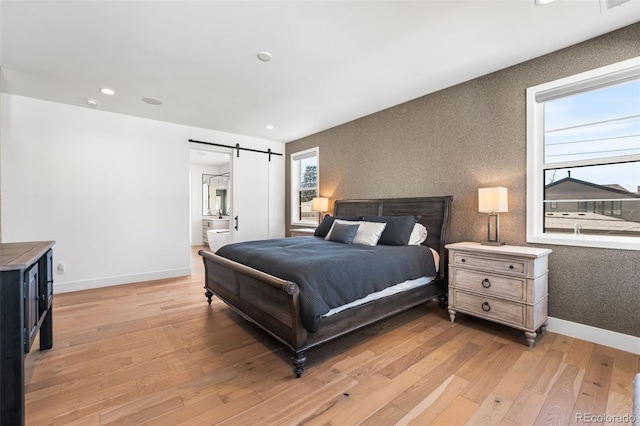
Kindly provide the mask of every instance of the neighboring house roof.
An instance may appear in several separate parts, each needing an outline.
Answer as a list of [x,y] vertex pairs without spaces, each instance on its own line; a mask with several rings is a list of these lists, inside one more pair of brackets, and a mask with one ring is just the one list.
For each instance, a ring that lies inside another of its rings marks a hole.
[[640,194],[628,191],[618,184],[602,185],[597,184],[573,178],[567,177],[552,183],[546,185],[545,187],[549,189],[564,183],[571,182],[610,192],[617,194],[622,195],[633,198],[640,198]]
[[625,188],[618,184],[608,184],[606,185],[602,185],[604,186],[613,189],[630,192]]

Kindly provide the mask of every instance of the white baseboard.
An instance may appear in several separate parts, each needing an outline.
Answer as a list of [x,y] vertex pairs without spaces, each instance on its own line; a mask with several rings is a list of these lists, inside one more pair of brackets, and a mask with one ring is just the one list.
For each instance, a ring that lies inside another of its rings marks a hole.
[[640,354],[640,337],[637,337],[616,332],[591,326],[551,317],[549,317],[548,330],[556,333],[611,347],[636,354]]
[[65,282],[54,282],[54,293],[61,293],[105,287],[132,283],[144,281],[149,281],[169,278],[173,278],[191,275],[191,268],[181,268],[179,269],[165,270],[146,273],[126,275],[94,279]]

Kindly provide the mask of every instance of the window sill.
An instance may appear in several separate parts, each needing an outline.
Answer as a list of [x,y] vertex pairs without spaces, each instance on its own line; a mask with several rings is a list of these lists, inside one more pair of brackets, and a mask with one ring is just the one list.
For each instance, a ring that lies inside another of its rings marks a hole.
[[640,238],[632,237],[608,237],[582,234],[579,238],[573,234],[569,235],[527,235],[527,243],[559,245],[598,248],[614,249],[625,250],[640,250]]
[[313,228],[315,229],[318,225],[318,223],[316,222],[293,222],[289,225],[293,226],[297,226],[309,228]]

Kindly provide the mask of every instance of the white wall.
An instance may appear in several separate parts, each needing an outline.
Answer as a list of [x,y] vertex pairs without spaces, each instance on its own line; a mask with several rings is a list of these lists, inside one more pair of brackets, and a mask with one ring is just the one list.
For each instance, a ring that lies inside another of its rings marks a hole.
[[[54,264],[64,263],[67,269],[66,274],[54,274],[56,292],[60,292],[190,274],[189,175],[188,138],[235,145],[238,141],[244,146],[252,146],[243,137],[219,132],[11,95],[2,94],[2,144],[1,149],[2,241],[57,240],[54,250]],[[284,144],[274,142],[269,144],[272,149],[284,152]],[[266,142],[258,140],[258,147]]]

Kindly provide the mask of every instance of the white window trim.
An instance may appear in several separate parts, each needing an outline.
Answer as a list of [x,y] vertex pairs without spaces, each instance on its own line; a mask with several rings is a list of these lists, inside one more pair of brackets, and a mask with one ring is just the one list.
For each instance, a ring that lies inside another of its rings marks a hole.
[[[313,224],[309,222],[305,222],[297,220],[297,209],[299,205],[298,193],[299,189],[299,182],[293,179],[295,169],[298,167],[297,161],[313,153],[317,159],[317,180],[318,196],[320,196],[319,191],[320,181],[319,158],[319,147],[315,147],[309,149],[292,153],[290,157],[291,183],[291,225],[295,226],[314,227],[318,225],[318,223]],[[299,169],[298,171],[297,176],[299,173]]]
[[[640,72],[640,56],[628,60],[536,86],[527,88],[527,196],[526,239],[528,243],[538,243],[615,249],[640,250],[640,237],[605,236],[582,234],[578,235],[572,234],[547,234],[543,233],[544,211],[543,207],[544,183],[544,147],[542,142],[544,134],[543,117],[543,103],[537,100],[545,91],[548,99],[559,94],[565,95],[589,87],[597,81],[610,79],[615,80],[617,76]],[[554,167],[561,167],[561,164],[554,164]]]

